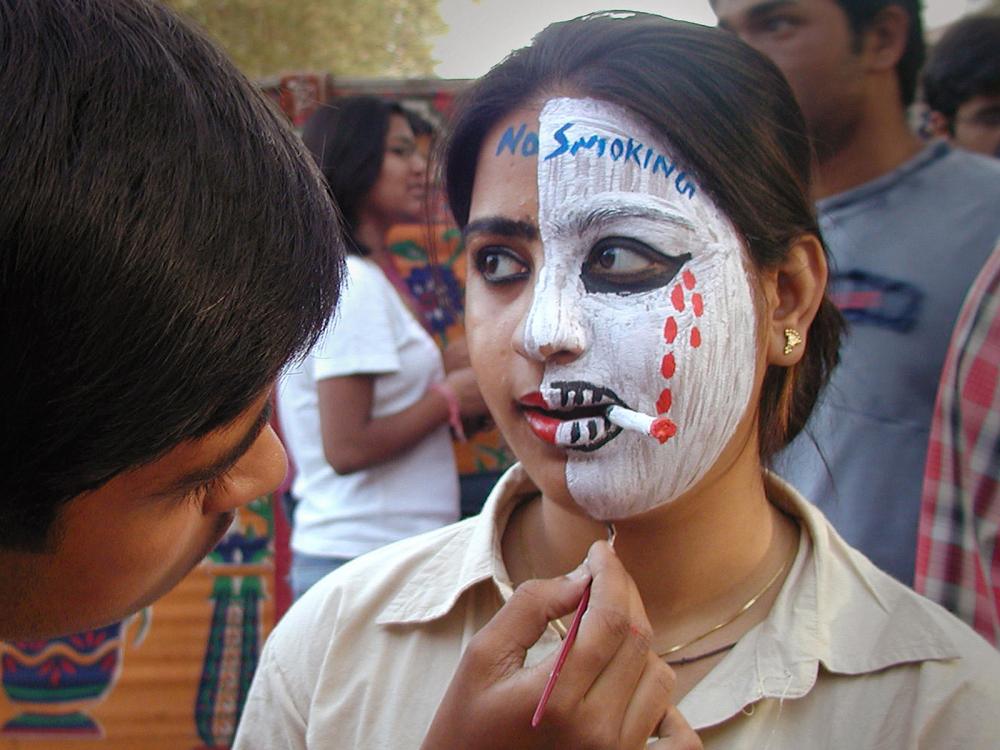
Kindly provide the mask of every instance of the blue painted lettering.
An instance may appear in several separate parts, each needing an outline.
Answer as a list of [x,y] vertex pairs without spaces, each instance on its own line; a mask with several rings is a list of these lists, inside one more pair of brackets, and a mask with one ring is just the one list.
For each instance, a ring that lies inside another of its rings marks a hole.
[[682,195],[688,194],[690,198],[693,198],[695,194],[695,186],[692,180],[688,180],[687,173],[682,171],[677,176],[675,180],[675,186]]
[[521,152],[523,156],[532,156],[537,154],[539,150],[539,141],[538,134],[533,131],[528,133],[523,142]]
[[526,130],[527,125],[523,122],[515,133],[513,126],[507,128],[501,137],[495,152],[495,156],[499,156],[505,148],[509,149],[511,154],[515,154],[518,145]]
[[607,142],[606,138],[600,138],[596,135],[592,135],[589,139],[579,138],[573,145],[570,150],[571,155],[576,155],[581,148],[592,149],[596,147],[598,156],[603,156]]
[[653,175],[660,171],[664,173],[665,177],[669,177],[675,168],[673,163],[668,161],[663,155],[657,155],[653,167]]
[[565,134],[573,125],[573,123],[569,122],[560,127],[554,134],[554,138],[559,143],[559,147],[544,157],[544,161],[557,157],[569,150],[569,142]]
[[639,157],[639,153],[643,147],[642,143],[637,143],[631,138],[629,138],[626,148],[625,155],[625,160],[634,159],[636,165],[642,166]]
[[[575,124],[567,121],[552,134],[557,146],[544,157],[545,161],[567,154],[575,158],[582,150],[596,157],[603,157],[606,152],[610,159],[616,162],[622,159],[633,162],[639,169],[650,170],[655,174],[662,173],[667,181],[675,173],[676,166],[667,155],[660,154],[629,137],[627,141],[617,137],[609,142],[607,137],[595,133],[577,137],[572,140],[567,134]],[[522,154],[528,156],[539,152],[538,134],[531,133],[524,137],[525,125],[515,133],[512,127],[505,132],[497,149],[497,155],[505,148],[509,148],[513,154],[518,144],[524,138],[521,148]],[[696,194],[695,181],[683,171],[678,171],[673,180],[675,189],[682,195],[694,198]]]

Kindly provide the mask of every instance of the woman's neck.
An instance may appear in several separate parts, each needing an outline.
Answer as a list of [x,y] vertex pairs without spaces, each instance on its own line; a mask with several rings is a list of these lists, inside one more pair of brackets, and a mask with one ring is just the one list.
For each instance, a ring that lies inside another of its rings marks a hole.
[[365,248],[372,259],[380,263],[387,256],[387,240],[388,228],[371,217],[361,217],[354,232],[354,239]]
[[[798,526],[768,501],[758,463],[742,461],[744,468],[734,466],[717,480],[702,482],[698,491],[642,515],[617,522],[616,552],[636,583],[654,632],[653,648],[660,652],[696,637],[739,612],[742,606],[773,582],[752,608],[706,639],[676,653],[680,657],[701,653],[737,639],[765,616],[778,591],[797,548]],[[504,556],[515,584],[532,577],[549,577],[566,573],[580,563],[592,542],[605,536],[605,527],[564,504],[544,497],[521,506],[512,517],[504,538]],[[710,667],[713,661],[699,666]]]

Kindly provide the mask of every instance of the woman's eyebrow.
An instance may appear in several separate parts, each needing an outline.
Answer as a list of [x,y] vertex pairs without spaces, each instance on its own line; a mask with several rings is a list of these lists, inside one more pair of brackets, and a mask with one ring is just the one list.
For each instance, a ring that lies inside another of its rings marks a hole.
[[599,207],[571,209],[551,222],[555,235],[580,235],[595,226],[612,221],[643,219],[668,223],[693,232],[696,227],[689,219],[673,211],[646,204],[618,203]]
[[539,231],[535,224],[525,221],[496,216],[477,219],[466,225],[462,231],[463,242],[467,241],[470,236],[477,234],[487,234],[531,241],[536,240],[539,236]]

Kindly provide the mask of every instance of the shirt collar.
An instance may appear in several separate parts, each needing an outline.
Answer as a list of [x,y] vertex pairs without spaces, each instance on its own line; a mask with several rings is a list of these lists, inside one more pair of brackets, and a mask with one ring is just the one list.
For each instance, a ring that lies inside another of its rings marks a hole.
[[505,600],[512,594],[512,585],[502,557],[501,539],[512,511],[527,498],[539,493],[520,465],[516,464],[503,475],[490,493],[479,515],[460,523],[456,533],[448,537],[442,546],[400,590],[378,617],[377,624],[401,624],[427,622],[446,615],[466,590],[491,578]]
[[766,619],[743,636],[735,648],[679,703],[679,708],[695,730],[720,723],[761,699],[794,699],[806,695],[816,683],[820,664],[828,672],[846,675],[868,674],[903,663],[959,657],[958,648],[919,596],[876,568],[867,558],[847,545],[818,509],[779,477],[768,474],[767,489],[770,500],[801,523],[801,537],[797,556]]
[[911,175],[935,163],[949,154],[953,150],[947,141],[940,139],[930,142],[908,160],[896,168],[865,183],[819,200],[816,204],[817,210],[822,216],[856,204],[864,203],[876,195],[890,190],[902,181],[909,179]]

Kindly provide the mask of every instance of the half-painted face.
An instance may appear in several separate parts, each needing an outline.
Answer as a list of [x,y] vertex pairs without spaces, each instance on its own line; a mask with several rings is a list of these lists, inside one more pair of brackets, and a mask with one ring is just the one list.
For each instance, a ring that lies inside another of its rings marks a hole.
[[[670,147],[622,108],[595,99],[550,99],[537,114],[525,109],[499,124],[487,137],[480,153],[467,232],[470,260],[468,319],[470,348],[484,394],[508,440],[533,476],[561,456],[565,485],[573,500],[598,520],[636,515],[685,494],[715,464],[747,409],[753,385],[756,347],[754,307],[740,244],[731,225],[674,158]],[[663,442],[613,425],[604,413],[614,403],[664,420]],[[511,330],[507,345],[521,361],[500,362],[504,327]],[[548,444],[540,453],[531,441]]]

